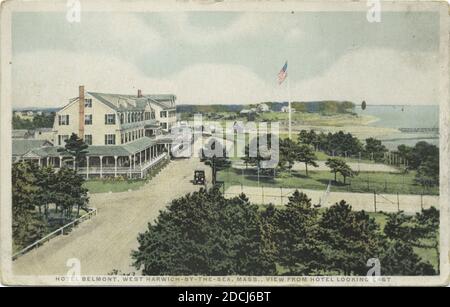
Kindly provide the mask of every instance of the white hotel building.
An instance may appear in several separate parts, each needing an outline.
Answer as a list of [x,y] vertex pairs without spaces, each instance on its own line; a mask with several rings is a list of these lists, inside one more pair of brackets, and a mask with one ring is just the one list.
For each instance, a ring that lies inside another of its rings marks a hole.
[[76,133],[89,145],[86,160],[82,162],[77,171],[87,178],[100,177],[115,177],[142,178],[151,168],[164,159],[168,159],[172,143],[171,137],[167,134],[176,122],[176,95],[143,95],[139,89],[136,96],[90,92],[85,92],[84,86],[79,86],[79,96],[70,100],[68,104],[56,113],[53,131],[54,135],[53,146],[44,146],[33,148],[25,153],[15,154],[13,141],[13,158],[29,160],[34,160],[41,165],[51,165],[57,168],[64,167],[75,167],[74,158],[57,150],[65,145],[65,140],[69,138],[72,133]]

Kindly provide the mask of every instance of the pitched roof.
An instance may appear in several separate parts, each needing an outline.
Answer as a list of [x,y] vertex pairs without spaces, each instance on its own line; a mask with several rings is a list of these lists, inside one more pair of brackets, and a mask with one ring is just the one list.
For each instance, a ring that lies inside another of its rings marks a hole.
[[28,130],[24,129],[15,129],[13,130],[12,131],[12,138],[26,138],[28,135]]
[[51,142],[50,142],[46,140],[24,139],[13,139],[12,142],[12,155],[15,156],[21,156],[33,149],[41,148],[47,148],[43,146],[46,146],[53,147]]
[[176,99],[176,95],[168,94],[146,95],[139,97],[133,95],[113,94],[92,92],[88,92],[88,94],[94,97],[103,103],[107,105],[113,109],[118,111],[133,110],[140,111],[144,110],[148,103],[153,103],[158,105],[164,109],[174,108],[171,102],[172,100]]
[[[87,156],[127,156],[132,155],[141,151],[147,148],[152,145],[160,144],[164,143],[171,142],[170,136],[164,136],[164,138],[155,138],[143,137],[130,143],[119,145],[92,145],[88,147],[87,152]],[[43,147],[33,148],[21,154],[25,157],[46,157],[50,156],[55,157],[62,156],[66,156],[68,155],[62,152],[58,152],[59,146],[49,146]]]

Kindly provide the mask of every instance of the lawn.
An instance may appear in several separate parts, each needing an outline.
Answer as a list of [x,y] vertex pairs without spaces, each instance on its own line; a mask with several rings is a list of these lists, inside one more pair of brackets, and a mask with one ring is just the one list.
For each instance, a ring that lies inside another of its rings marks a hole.
[[93,193],[124,192],[130,190],[135,190],[139,188],[145,184],[147,180],[126,180],[122,181],[106,180],[92,180],[84,182],[84,187],[88,189],[89,193]]
[[218,181],[225,181],[225,189],[232,185],[256,186],[260,185],[274,187],[293,188],[297,188],[319,190],[325,190],[330,181],[332,182],[331,191],[352,192],[366,193],[375,191],[379,193],[394,194],[414,194],[439,195],[438,187],[424,188],[414,182],[415,172],[410,172],[405,174],[397,173],[369,172],[361,172],[353,178],[348,178],[346,184],[343,183],[343,179],[338,175],[338,181],[334,183],[334,175],[327,171],[310,171],[308,176],[303,172],[296,171],[277,173],[275,179],[272,174],[264,175],[261,174],[258,181],[257,171],[252,169],[243,170],[239,169],[229,168],[218,173]]
[[[332,126],[365,125],[370,122],[374,120],[374,116],[359,116],[351,114],[333,114],[329,115],[318,113],[296,112],[292,114],[292,121],[299,123],[302,125]],[[269,112],[265,113],[260,113],[257,118],[258,121],[287,121],[289,118],[289,114],[280,112]]]

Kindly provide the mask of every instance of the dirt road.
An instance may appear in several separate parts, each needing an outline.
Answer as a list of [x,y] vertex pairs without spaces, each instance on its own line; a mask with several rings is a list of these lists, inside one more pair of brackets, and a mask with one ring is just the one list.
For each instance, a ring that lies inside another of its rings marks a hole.
[[[56,237],[41,247],[28,253],[13,262],[13,270],[16,275],[53,275],[66,274],[68,269],[66,263],[71,258],[79,259],[81,266],[81,275],[105,275],[115,269],[120,270],[125,273],[135,271],[131,264],[130,252],[138,247],[137,235],[147,229],[147,224],[155,219],[171,200],[199,189],[199,186],[191,184],[194,169],[203,164],[196,158],[174,160],[146,185],[139,190],[129,192],[91,195],[90,205],[98,209],[97,216],[81,224],[68,235]],[[209,172],[207,172],[207,181],[210,182]]]

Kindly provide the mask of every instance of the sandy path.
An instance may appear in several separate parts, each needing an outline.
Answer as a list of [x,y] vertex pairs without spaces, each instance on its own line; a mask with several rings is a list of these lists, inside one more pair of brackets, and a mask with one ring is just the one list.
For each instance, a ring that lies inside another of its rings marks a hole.
[[[140,190],[129,192],[91,195],[91,206],[99,209],[96,217],[83,223],[75,229],[69,235],[56,237],[41,247],[32,251],[13,262],[14,274],[23,275],[41,275],[66,274],[67,270],[66,263],[69,258],[76,258],[80,260],[82,275],[106,274],[116,269],[126,272],[136,271],[131,265],[130,252],[138,247],[137,234],[146,230],[148,222],[153,221],[172,199],[199,189],[199,186],[193,185],[190,181],[193,176],[193,170],[203,164],[196,158],[175,160],[165,167],[149,184],[143,186]],[[211,175],[207,171],[207,176]]]
[[[323,201],[325,191],[318,190],[298,189],[307,194],[312,200],[313,204],[319,204],[322,198],[322,207],[328,207],[344,199],[351,205],[354,210],[364,210],[368,212],[375,212],[374,197],[373,193],[330,192],[327,198]],[[226,191],[226,197],[230,197],[238,195],[242,192],[246,194],[250,201],[255,203],[264,204],[272,203],[275,205],[283,205],[287,203],[289,197],[296,189],[281,188],[254,187],[242,186],[231,186]],[[420,212],[422,201],[424,210],[432,206],[439,207],[439,196],[434,196],[424,195],[422,199],[420,195],[405,195],[401,194],[399,198],[400,209],[408,213]],[[392,212],[397,212],[397,195],[389,194],[377,194],[376,199],[376,207],[377,211]]]

